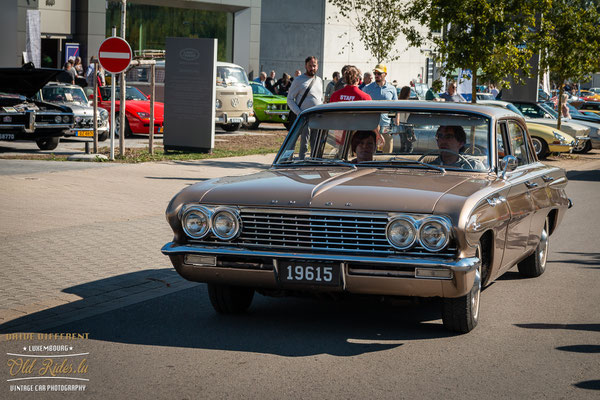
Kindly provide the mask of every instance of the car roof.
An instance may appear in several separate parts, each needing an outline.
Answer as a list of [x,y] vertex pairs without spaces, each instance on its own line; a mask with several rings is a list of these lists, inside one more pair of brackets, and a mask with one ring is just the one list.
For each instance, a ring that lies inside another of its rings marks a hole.
[[[392,109],[409,109],[417,111],[469,112],[476,113],[497,119],[504,117],[522,117],[507,108],[490,105],[479,105],[479,101],[475,104],[468,103],[421,101],[401,100],[403,101],[374,101],[358,101],[329,103],[316,106],[309,108],[311,112],[324,110],[351,110],[364,109],[362,110],[387,108]],[[488,104],[496,101],[489,100],[484,102]]]
[[74,88],[81,88],[81,86],[73,84],[66,83],[60,82],[48,82],[44,87],[52,86],[56,86]]
[[223,66],[230,67],[234,67],[244,69],[239,65],[231,63],[217,61],[217,66]]

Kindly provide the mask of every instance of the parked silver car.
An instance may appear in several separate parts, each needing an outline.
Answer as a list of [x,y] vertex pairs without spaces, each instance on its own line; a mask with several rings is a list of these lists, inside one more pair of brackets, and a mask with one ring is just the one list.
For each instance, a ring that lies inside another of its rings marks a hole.
[[[72,111],[75,117],[74,119],[75,123],[72,129],[65,134],[65,136],[86,137],[93,137],[93,108],[90,104],[83,89],[77,85],[54,82],[47,83],[38,93],[36,97],[40,100],[69,107]],[[98,108],[97,120],[98,138],[99,141],[104,141],[108,138],[109,132],[109,113],[104,109]]]

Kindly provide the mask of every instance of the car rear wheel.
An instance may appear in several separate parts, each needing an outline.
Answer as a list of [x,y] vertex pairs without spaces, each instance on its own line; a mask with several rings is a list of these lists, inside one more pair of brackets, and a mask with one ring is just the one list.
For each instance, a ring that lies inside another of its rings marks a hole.
[[[482,285],[481,272],[481,265],[476,272],[473,286],[469,292],[465,295],[457,298],[443,298],[442,318],[444,327],[449,330],[460,333],[467,333],[474,329],[478,323],[479,315],[480,297]],[[482,252],[478,251],[479,258]]]
[[225,314],[235,314],[244,313],[249,307],[252,301],[254,294],[254,289],[245,287],[241,287],[217,284],[208,284],[208,291],[210,300],[213,307],[218,313]]
[[60,137],[44,137],[36,140],[36,143],[40,150],[53,150],[57,148],[60,141]]
[[240,129],[241,125],[240,123],[231,123],[229,124],[222,124],[221,127],[224,130],[230,132],[236,131]]
[[535,152],[539,160],[544,159],[548,156],[549,152],[548,146],[546,142],[542,139],[537,137],[531,137],[532,140]]
[[547,255],[549,247],[549,230],[548,232],[549,222],[547,217],[540,236],[540,240],[534,252],[522,261],[518,263],[518,269],[520,274],[525,277],[531,278],[541,276],[544,272],[546,267]]

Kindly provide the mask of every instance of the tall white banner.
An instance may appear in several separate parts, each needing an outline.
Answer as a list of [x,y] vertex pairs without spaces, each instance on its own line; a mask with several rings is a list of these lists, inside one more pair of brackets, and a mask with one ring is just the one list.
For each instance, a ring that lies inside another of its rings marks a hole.
[[472,94],[472,73],[470,69],[459,69],[458,78],[457,80],[458,86],[457,90],[459,94],[461,94],[466,100],[470,101]]
[[40,21],[41,21],[40,10],[34,10],[28,9],[26,15],[26,51],[29,61],[33,62],[36,68],[41,68],[41,44]]

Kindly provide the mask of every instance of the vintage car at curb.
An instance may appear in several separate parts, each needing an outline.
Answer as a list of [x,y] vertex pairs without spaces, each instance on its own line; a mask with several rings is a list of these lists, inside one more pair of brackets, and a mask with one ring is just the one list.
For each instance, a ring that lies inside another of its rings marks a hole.
[[[470,332],[479,322],[481,290],[515,265],[524,277],[537,277],[546,270],[550,236],[555,232],[571,203],[566,194],[567,179],[564,170],[539,163],[524,118],[504,108],[468,104],[409,101],[359,101],[320,105],[304,111],[294,123],[270,169],[250,175],[218,178],[188,186],[173,197],[165,213],[175,237],[161,248],[179,274],[187,280],[207,283],[210,302],[218,313],[241,313],[248,309],[255,293],[275,296],[325,293],[333,298],[356,294],[395,298],[408,296],[440,298],[443,326],[458,333]],[[379,130],[390,138],[377,139],[374,131],[384,119],[391,122]]]
[[[77,85],[55,82],[49,82],[35,95],[38,100],[44,101],[65,106],[71,109],[74,115],[74,125],[72,129],[65,134],[65,136],[84,137],[93,137],[93,131],[94,125],[93,120],[94,112],[94,108],[90,105],[83,88]],[[102,108],[98,108],[97,113],[97,129],[99,141],[104,141],[108,138],[110,125],[108,112]]]
[[[574,153],[588,153],[593,148],[600,148],[600,119],[595,122],[583,120],[578,120],[574,119],[572,114],[572,119],[562,118],[561,121],[562,124],[572,122],[585,127],[589,128],[589,140],[582,141],[573,150]],[[548,104],[524,101],[513,101],[512,104],[520,110],[525,116],[539,118],[545,118],[557,123],[558,113],[554,110]]]
[[285,96],[275,95],[259,83],[253,82],[249,82],[252,88],[255,118],[257,120],[250,126],[254,129],[258,128],[261,122],[283,123],[288,130],[288,120],[289,108],[287,105],[287,99]]
[[215,123],[226,131],[236,131],[243,125],[253,125],[256,121],[253,109],[253,94],[245,70],[240,66],[235,64],[222,62],[217,62],[216,89],[215,112]]
[[0,68],[0,140],[34,140],[41,150],[54,150],[58,145],[61,137],[73,127],[74,116],[70,109],[63,106],[35,100],[34,96],[45,84],[56,77],[62,70],[43,68],[34,68],[32,64],[27,64],[20,68]]
[[[132,86],[126,86],[126,109],[125,130],[125,137],[129,137],[133,134],[140,135],[149,135],[150,123],[151,102],[146,95],[137,88]],[[158,102],[154,102],[154,134],[164,134],[164,103]],[[98,106],[104,109],[109,113],[111,109],[111,86],[98,87]],[[117,86],[115,92],[115,135],[119,135],[121,130],[119,114],[120,112],[120,87]],[[86,93],[89,99],[93,101],[93,88],[86,88]]]
[[579,125],[573,126],[562,126],[571,132],[575,131],[582,134],[576,139],[564,130],[558,130],[554,124],[550,120],[542,118],[530,118],[523,115],[519,109],[509,102],[496,100],[491,101],[485,100],[477,102],[486,105],[490,105],[505,108],[525,118],[526,122],[534,147],[538,159],[544,159],[552,153],[562,153],[571,152],[576,148],[584,147],[585,142],[590,140],[588,135],[587,137],[588,128]]

